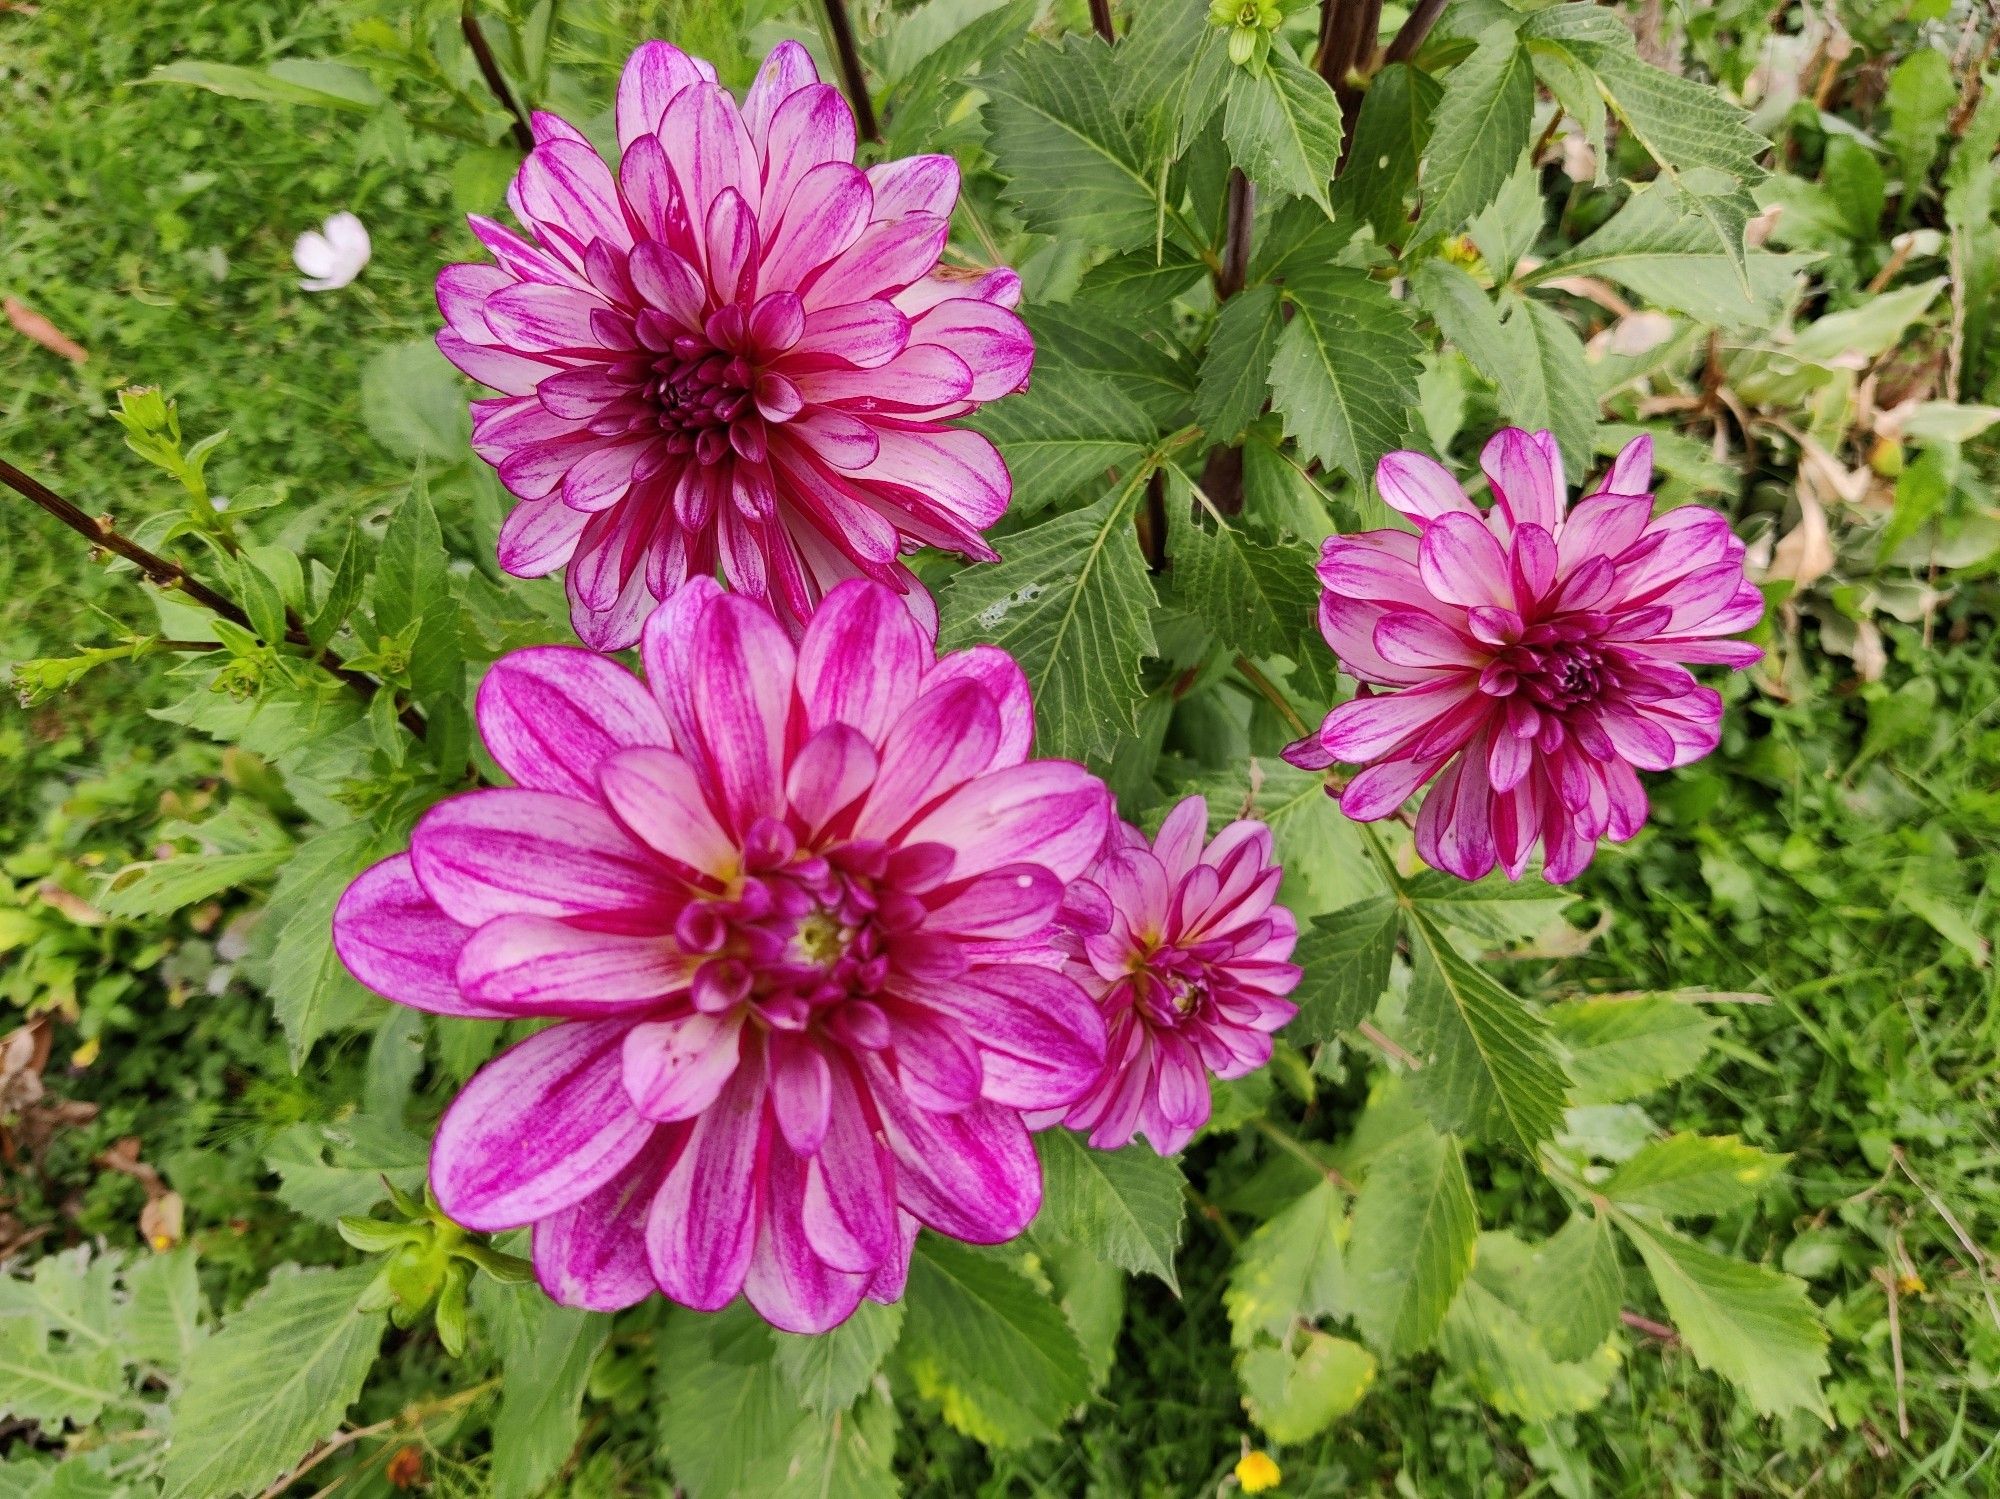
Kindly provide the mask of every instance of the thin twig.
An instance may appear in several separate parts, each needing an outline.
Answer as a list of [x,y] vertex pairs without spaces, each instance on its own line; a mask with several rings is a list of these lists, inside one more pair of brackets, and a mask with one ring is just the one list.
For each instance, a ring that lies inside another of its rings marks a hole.
[[824,8],[847,95],[856,118],[857,128],[862,138],[869,141],[879,141],[880,134],[853,28],[844,0],[824,0]]
[[418,1427],[434,1417],[452,1412],[472,1403],[499,1386],[500,1379],[495,1377],[446,1397],[411,1406],[398,1416],[338,1434],[320,1445],[299,1464],[265,1489],[259,1499],[275,1499],[306,1474],[355,1442],[404,1427]]
[[1420,1071],[1424,1065],[1422,1061],[1374,1025],[1372,1021],[1363,1020],[1356,1027],[1356,1031],[1372,1045],[1410,1071]]
[[1270,704],[1301,738],[1309,737],[1313,731],[1282,691],[1245,655],[1237,655],[1232,663],[1240,676]]
[[1620,1320],[1627,1327],[1666,1344],[1675,1345],[1680,1342],[1680,1335],[1672,1326],[1641,1315],[1628,1309],[1620,1309]]
[[[178,592],[210,612],[255,635],[258,630],[244,610],[232,600],[189,574],[181,565],[155,553],[117,531],[108,515],[94,518],[32,476],[0,458],[0,480],[91,543],[132,563],[148,581],[165,591]],[[332,651],[321,649],[312,659],[367,701],[379,690],[376,681],[347,667]],[[287,643],[310,650],[310,642],[288,611]],[[414,708],[405,708],[402,720],[419,739],[425,735],[425,720]]]
[[1448,0],[1419,0],[1385,52],[1383,58],[1384,64],[1408,62],[1414,57],[1447,7]]
[[461,12],[461,30],[489,90],[511,117],[511,133],[518,148],[524,153],[534,150],[536,143],[530,117],[512,92],[476,16],[473,0],[465,0]]
[[2000,1305],[1996,1303],[1990,1280],[1990,1261],[1986,1252],[1972,1237],[1941,1197],[1915,1173],[1900,1145],[1891,1145],[1892,1159],[1950,1229],[1973,1262],[1978,1275],[1983,1295],[1996,1328],[2000,1328]]
[[1100,38],[1108,43],[1114,42],[1116,38],[1111,9],[1110,0],[1089,0],[1089,8],[1093,29]]
[[1905,1369],[1900,1322],[1900,1295],[1897,1275],[1893,1268],[1874,1267],[1872,1273],[1882,1286],[1886,1295],[1898,1431],[1906,1441],[1911,1434],[1905,1391]]
[[1285,1151],[1319,1174],[1326,1181],[1351,1192],[1354,1185],[1344,1175],[1315,1156],[1298,1139],[1265,1118],[1260,1117],[1253,1121],[1257,1129]]

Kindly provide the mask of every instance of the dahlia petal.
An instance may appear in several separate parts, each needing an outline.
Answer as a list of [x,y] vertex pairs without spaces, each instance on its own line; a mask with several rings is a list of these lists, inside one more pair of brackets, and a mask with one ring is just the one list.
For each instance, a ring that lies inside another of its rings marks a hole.
[[756,293],[759,240],[756,218],[740,192],[733,187],[724,189],[717,195],[706,220],[706,243],[709,280],[717,300],[725,304],[752,298]]
[[1579,502],[1568,514],[1557,540],[1560,563],[1566,572],[1591,558],[1615,559],[1639,539],[1652,517],[1652,498],[1649,494],[1608,492],[1591,496]]
[[865,838],[884,836],[904,825],[944,793],[955,789],[990,765],[999,743],[1000,727],[997,708],[977,684],[960,679],[927,690],[898,717],[885,738],[875,783],[855,825],[856,835]]
[[948,218],[954,206],[960,189],[960,174],[956,160],[947,154],[927,154],[893,160],[870,166],[867,174],[874,194],[876,215],[887,220],[913,213],[924,213]]
[[888,412],[905,415],[925,413],[967,399],[973,388],[973,371],[957,354],[936,345],[912,343],[887,364],[867,371],[833,368],[799,373],[791,378],[807,402],[839,405],[856,412]]
[[904,350],[910,339],[911,321],[886,301],[867,301],[823,307],[806,314],[803,332],[790,353],[790,363],[807,359],[836,358],[854,367],[865,369],[880,367]]
[[668,723],[675,744],[684,755],[698,753],[701,742],[691,687],[699,669],[692,653],[692,634],[700,618],[722,595],[719,585],[711,577],[694,577],[668,597],[647,619],[640,648],[647,682]]
[[1011,311],[968,298],[944,303],[911,321],[911,341],[940,344],[966,362],[973,374],[973,385],[966,398],[984,403],[1025,387],[1033,364],[1034,344],[1025,324]]
[[332,918],[332,942],[344,965],[359,982],[387,999],[432,1013],[487,1019],[504,1013],[461,994],[456,981],[457,959],[470,931],[447,916],[418,883],[409,854],[403,852],[382,861],[362,873],[343,893]]
[[633,240],[611,171],[591,146],[577,140],[559,139],[540,144],[528,154],[515,180],[514,195],[523,218],[547,244],[558,241],[574,242],[579,253],[598,238],[621,250],[630,250]]
[[1558,563],[1556,544],[1548,532],[1537,523],[1524,521],[1516,526],[1509,558],[1509,566],[1518,608],[1524,611],[1534,609],[1550,591],[1557,575]]
[[659,872],[647,856],[600,806],[554,793],[527,789],[489,789],[462,793],[431,808],[413,830],[411,855],[418,880],[450,917],[475,927],[499,915],[521,914],[560,916],[643,910],[657,905]]
[[670,1297],[695,1310],[720,1310],[742,1289],[755,1242],[757,1225],[765,1210],[763,1185],[768,1129],[764,1107],[765,1084],[761,1059],[746,1058],[713,1104],[696,1120],[686,1145],[654,1199],[647,1225],[648,1253],[657,1283]]
[[1656,724],[1635,714],[1606,706],[1599,709],[1598,720],[1618,755],[1641,770],[1662,770],[1671,767],[1676,755],[1673,737]]
[[445,1212],[467,1228],[495,1232],[546,1218],[583,1199],[618,1175],[652,1138],[655,1127],[632,1111],[620,1082],[616,1054],[629,1027],[625,1021],[569,1021],[543,1030],[510,1048],[475,1074],[441,1119],[432,1147],[430,1181]]
[[913,1106],[938,1114],[951,1114],[965,1109],[979,1099],[983,1080],[979,1051],[965,1030],[947,1017],[916,1005],[898,1004],[885,1007],[890,1026],[890,1053],[894,1058],[902,1091]]
[[496,558],[503,569],[515,577],[532,578],[545,576],[566,564],[573,555],[589,516],[568,507],[556,499],[518,503],[501,526]]
[[1363,763],[1387,754],[1408,739],[1444,717],[1477,695],[1476,683],[1455,676],[1392,694],[1355,699],[1332,709],[1321,729],[1321,745],[1338,759],[1350,763]]
[[1448,610],[1430,592],[1419,570],[1419,538],[1406,532],[1384,530],[1349,536],[1330,536],[1323,543],[1316,573],[1323,587],[1340,598],[1403,607],[1444,616]]
[[820,1147],[809,1162],[801,1208],[803,1229],[816,1254],[832,1267],[858,1272],[875,1269],[891,1254],[898,1234],[895,1200],[895,1174],[889,1150],[876,1134],[847,1063],[830,1067],[828,1125]]
[[958,526],[981,532],[993,525],[1006,512],[1011,496],[1011,477],[995,446],[984,434],[961,428],[912,428],[876,426],[877,454],[854,476],[859,480],[905,491],[928,512],[949,517]]
[[799,182],[816,166],[831,162],[853,164],[857,134],[852,113],[838,89],[826,84],[813,84],[794,91],[773,110],[764,146],[763,209],[768,214],[785,212]]
[[810,834],[817,834],[862,796],[875,781],[878,760],[873,746],[859,730],[845,723],[831,723],[815,731],[795,755],[786,776],[786,799]]
[[781,218],[766,221],[766,249],[760,274],[764,285],[808,288],[817,270],[856,242],[867,228],[874,203],[865,174],[846,160],[822,162],[803,174],[789,195]]
[[[830,1127],[832,1090],[831,1071],[827,1057],[815,1042],[777,1034],[769,1040],[771,1065],[771,1104],[784,1141],[803,1157],[817,1153]],[[804,1186],[802,1170],[799,1186],[802,1192]]]
[[950,896],[932,907],[925,921],[926,930],[966,938],[1007,939],[1030,937],[1046,930],[1054,920],[1063,900],[1063,885],[1048,871],[1033,864],[995,870],[955,887]]
[[1546,433],[1530,433],[1520,428],[1506,428],[1490,437],[1479,460],[1492,488],[1495,502],[1513,526],[1535,524],[1552,533],[1560,526],[1566,495],[1558,452]]
[[607,804],[625,829],[649,848],[701,873],[726,879],[739,864],[739,847],[712,809],[699,772],[685,757],[660,747],[637,747],[610,755],[599,764],[596,778]]
[[622,1050],[621,1078],[632,1109],[647,1119],[664,1123],[692,1119],[711,1106],[739,1069],[741,1034],[746,1019],[740,1008],[725,1016],[697,1010],[674,1019],[637,1023],[627,1031]]
[[617,92],[616,128],[621,151],[629,154],[638,138],[658,133],[669,102],[683,89],[703,80],[703,75],[694,59],[662,40],[645,41],[632,53],[625,66]]
[[1037,761],[989,773],[956,789],[905,831],[903,842],[937,842],[955,850],[953,877],[965,878],[1010,864],[1040,864],[1065,881],[1081,876],[1102,843],[1110,821],[1110,793],[1083,766],[1057,761]]
[[703,81],[683,89],[668,103],[658,135],[674,144],[672,163],[690,224],[706,225],[713,205],[725,190],[735,189],[754,211],[762,196],[762,170],[734,99],[721,86]]
[[1088,1090],[1104,1060],[1106,1040],[1103,1015],[1074,981],[1043,968],[1016,964],[977,969],[955,980],[927,984],[918,1002],[951,1017],[971,1038],[980,1051],[984,1097],[990,1102],[1012,1108],[1035,1109],[1065,1106]]
[[1505,732],[1492,734],[1488,755],[1488,773],[1490,781],[1497,792],[1510,792],[1524,780],[1534,763],[1533,741]]
[[892,294],[925,275],[936,265],[949,235],[949,219],[936,215],[911,214],[895,220],[873,223],[849,246],[829,262],[804,296],[808,310]]
[[494,662],[478,690],[476,711],[482,739],[498,765],[520,786],[585,799],[595,797],[597,768],[609,755],[630,746],[666,744],[669,731],[655,701],[631,672],[598,654],[571,647],[550,646],[521,649]]
[[483,305],[483,314],[494,339],[527,352],[590,351],[602,347],[591,321],[592,312],[606,306],[594,293],[568,287],[523,281],[494,292]]
[[511,396],[525,396],[533,393],[540,382],[555,366],[512,351],[475,344],[448,328],[438,331],[434,340],[440,352],[456,368],[475,381]]
[[886,588],[855,580],[828,591],[807,627],[798,651],[798,692],[812,730],[834,722],[849,724],[878,744],[915,697],[933,649],[896,596]]
[[1625,495],[1635,495],[1647,492],[1652,488],[1653,442],[1650,434],[1642,432],[1627,442],[1617,455],[1605,476],[1593,489],[1592,494],[1610,492]]
[[695,720],[706,752],[706,768],[727,822],[741,833],[759,816],[780,812],[784,740],[796,662],[794,646],[766,608],[745,598],[719,598],[695,620],[692,649],[700,668],[691,685]]
[[851,415],[827,407],[813,407],[787,425],[787,436],[801,441],[822,461],[832,468],[858,475],[872,464],[879,453],[881,444],[879,429]]
[[543,915],[499,916],[480,927],[466,942],[457,962],[457,983],[468,999],[505,1015],[602,1017],[618,1009],[642,1008],[661,997],[686,988],[697,965],[677,951],[668,935],[601,931]]
[[941,657],[922,680],[926,691],[952,680],[970,680],[980,685],[999,712],[1001,731],[992,761],[981,771],[1017,765],[1026,759],[1032,741],[1034,726],[1032,699],[1025,675],[1013,656],[994,646],[978,645]]
[[743,1287],[747,1298],[760,1315],[777,1328],[796,1334],[824,1333],[852,1316],[869,1284],[870,1274],[835,1270],[815,1253],[804,1227],[802,1203],[808,1167],[804,1159],[779,1138],[771,1140],[764,1208]]
[[797,41],[787,40],[780,43],[766,56],[746,94],[742,110],[746,129],[760,150],[766,145],[773,116],[780,104],[800,90],[820,81],[808,50]]
[[611,1178],[582,1199],[535,1223],[531,1245],[537,1282],[556,1304],[606,1312],[621,1310],[647,1299],[657,1291],[645,1253],[645,1221],[669,1157],[655,1134],[657,1138]]
[[1385,503],[1421,525],[1444,514],[1460,513],[1477,517],[1479,513],[1460,485],[1443,466],[1422,453],[1404,450],[1390,453],[1380,460],[1376,472],[1376,485]]
[[936,1231],[975,1244],[1001,1243],[1018,1235],[1033,1218],[1041,1203],[1040,1169],[1026,1128],[1015,1110],[982,1101],[951,1115],[935,1113],[913,1105],[876,1062],[874,1093],[884,1134],[897,1162],[897,1198],[900,1205]]
[[1434,598],[1465,607],[1487,605],[1513,609],[1517,601],[1510,585],[1506,553],[1481,519],[1452,513],[1438,518],[1428,526],[1419,544],[1419,572],[1424,586]]
[[1378,655],[1391,665],[1415,669],[1474,668],[1479,664],[1479,654],[1458,630],[1431,615],[1405,610],[1390,610],[1380,616],[1374,628],[1372,642]]
[[1426,862],[1467,880],[1477,880],[1492,870],[1498,860],[1491,819],[1491,789],[1485,774],[1486,747],[1477,741],[1447,767],[1427,796],[1418,817],[1415,833],[1416,846]]
[[478,214],[467,214],[467,224],[503,270],[513,279],[583,287],[587,283],[576,269],[492,219]]

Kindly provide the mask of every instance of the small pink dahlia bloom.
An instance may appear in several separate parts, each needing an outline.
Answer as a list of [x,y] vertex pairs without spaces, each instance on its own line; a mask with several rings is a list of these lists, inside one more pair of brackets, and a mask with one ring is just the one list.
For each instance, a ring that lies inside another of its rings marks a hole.
[[479,215],[469,221],[497,263],[450,265],[437,280],[445,357],[501,395],[474,403],[473,446],[520,501],[501,531],[499,562],[517,576],[542,576],[565,566],[574,623],[584,643],[603,650],[631,645],[655,602],[718,568],[736,591],[768,601],[793,635],[827,590],[846,577],[869,576],[906,595],[912,611],[934,626],[934,605],[898,557],[928,544],[991,561],[980,534],[1004,513],[1012,481],[992,443],[950,421],[1027,383],[1033,356],[1013,271],[957,272],[939,268],[960,177],[950,156],[927,155],[856,168],[854,119],[837,89],[819,82],[806,50],[788,41],[770,53],[740,108],[706,63],[655,40],[633,52],[616,95],[620,160],[615,173],[576,129],[547,113],[534,116],[536,141],[507,196],[534,243]]
[[830,592],[796,645],[763,606],[695,578],[650,618],[643,635],[644,684],[616,662],[574,647],[530,648],[501,659],[481,685],[477,710],[484,743],[516,787],[466,792],[438,804],[416,825],[409,849],[360,875],[335,911],[335,948],[360,981],[392,1000],[447,1016],[555,1019],[477,1073],[442,1118],[431,1154],[431,1181],[447,1213],[479,1231],[531,1225],[538,1279],[560,1303],[614,1310],[659,1290],[691,1308],[717,1309],[741,1292],[777,1327],[818,1332],[844,1320],[862,1299],[899,1296],[917,1224],[975,1243],[1018,1235],[1040,1206],[1040,1173],[1022,1112],[1064,1106],[1088,1088],[1103,1060],[1105,1025],[1053,946],[1064,888],[1090,865],[1110,827],[1110,793],[1080,765],[1028,759],[1033,720],[1025,678],[1005,652],[980,646],[942,658],[891,589],[858,579]]
[[1087,1093],[1068,1108],[1034,1117],[1036,1125],[1057,1122],[1089,1132],[1092,1147],[1119,1149],[1141,1132],[1161,1156],[1180,1151],[1210,1116],[1209,1076],[1238,1078],[1265,1064],[1272,1054],[1272,1035],[1297,1013],[1285,997],[1300,981],[1301,970],[1288,961],[1298,936],[1295,918],[1274,900],[1282,870],[1272,862],[1271,829],[1256,820],[1233,821],[1203,848],[1208,816],[1205,799],[1192,795],[1173,808],[1152,843],[1128,823],[1115,826],[1087,882],[1070,892],[1071,972],[1103,1010],[1110,1033],[1104,1065]]
[[1764,601],[1743,570],[1744,547],[1720,513],[1695,505],[1653,516],[1650,438],[1629,442],[1591,494],[1569,507],[1558,448],[1550,433],[1505,429],[1490,439],[1480,458],[1494,501],[1482,511],[1440,464],[1416,452],[1392,452],[1377,467],[1378,489],[1416,528],[1328,538],[1319,564],[1321,633],[1364,694],[1331,710],[1318,734],[1286,750],[1291,763],[1314,770],[1338,761],[1366,765],[1340,795],[1343,813],[1361,822],[1383,818],[1435,776],[1416,823],[1416,845],[1425,861],[1468,880],[1498,867],[1518,880],[1539,841],[1547,880],[1564,883],[1589,865],[1599,839],[1629,840],[1645,821],[1649,804],[1636,772],[1683,766],[1712,752],[1720,738],[1721,697],[1689,674],[1689,663],[1755,664],[1760,649],[1728,638],[1760,620]]

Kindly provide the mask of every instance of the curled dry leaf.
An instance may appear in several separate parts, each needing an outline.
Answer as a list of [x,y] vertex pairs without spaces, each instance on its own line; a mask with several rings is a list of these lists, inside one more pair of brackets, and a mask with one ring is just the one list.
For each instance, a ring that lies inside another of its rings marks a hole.
[[61,331],[46,317],[11,296],[0,301],[0,307],[15,330],[44,348],[73,363],[81,365],[89,359],[88,351]]

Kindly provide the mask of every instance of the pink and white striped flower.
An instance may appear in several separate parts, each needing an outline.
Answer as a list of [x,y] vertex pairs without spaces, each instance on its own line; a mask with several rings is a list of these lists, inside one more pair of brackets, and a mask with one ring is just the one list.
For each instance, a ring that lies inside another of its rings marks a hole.
[[1689,663],[1748,667],[1762,656],[1756,646],[1728,639],[1759,621],[1764,601],[1743,570],[1744,546],[1718,512],[1691,505],[1653,516],[1650,438],[1634,438],[1587,497],[1568,506],[1559,452],[1550,433],[1506,429],[1490,439],[1480,458],[1494,501],[1482,511],[1440,464],[1416,452],[1391,453],[1377,467],[1379,491],[1416,528],[1328,538],[1320,562],[1322,635],[1365,692],[1330,712],[1318,734],[1291,747],[1286,758],[1307,769],[1343,762],[1365,765],[1340,795],[1343,813],[1364,822],[1388,816],[1435,776],[1416,824],[1416,848],[1431,865],[1472,880],[1498,867],[1517,880],[1539,842],[1548,880],[1563,883],[1588,866],[1599,839],[1629,840],[1644,823],[1649,807],[1637,773],[1683,766],[1712,752],[1720,738],[1721,697],[1693,679]]
[[1040,1206],[1040,1174],[1022,1112],[1066,1106],[1089,1086],[1104,1058],[1105,1024],[1053,946],[1063,891],[1097,856],[1111,822],[1109,792],[1080,765],[1028,759],[1033,716],[1024,675],[1006,653],[983,645],[942,658],[891,589],[858,579],[830,592],[796,645],[762,605],[695,578],[650,617],[641,646],[648,681],[581,648],[530,648],[496,662],[478,693],[480,732],[514,788],[466,792],[437,805],[415,826],[410,851],[375,865],[348,889],[333,919],[336,950],[360,981],[392,1000],[447,1016],[556,1019],[475,1075],[441,1120],[430,1179],[446,1212],[474,1230],[531,1226],[539,1280],[558,1302],[609,1310],[661,1291],[687,1306],[714,1310],[741,1292],[776,1326],[818,1332],[847,1318],[864,1295],[891,1301],[900,1294],[917,1225],[980,1244],[1018,1235]]
[[1007,508],[1012,480],[991,442],[951,421],[1027,383],[1034,347],[1013,307],[1021,290],[1013,271],[961,272],[939,267],[960,180],[952,158],[930,154],[857,169],[851,110],[795,42],[772,51],[740,107],[706,63],[655,40],[634,51],[617,92],[617,171],[567,122],[536,114],[536,140],[507,197],[533,241],[477,215],[470,222],[495,263],[447,266],[437,281],[445,357],[500,395],[474,403],[473,446],[520,501],[500,534],[499,562],[520,577],[565,568],[574,624],[585,643],[604,650],[632,644],[651,608],[690,578],[721,573],[733,589],[768,601],[794,636],[823,594],[845,577],[870,576],[905,595],[913,612],[934,627],[934,604],[899,558],[925,544],[991,561],[982,534]]
[[1089,1092],[1068,1108],[1035,1117],[1036,1125],[1055,1122],[1090,1132],[1091,1146],[1115,1150],[1142,1133],[1162,1156],[1179,1152],[1210,1116],[1209,1075],[1236,1079],[1267,1063],[1272,1053],[1272,1035],[1297,1013],[1285,996],[1300,982],[1301,970],[1289,962],[1298,928],[1290,911],[1274,902],[1282,871],[1272,861],[1272,834],[1265,824],[1252,820],[1233,821],[1204,846],[1208,815],[1205,799],[1193,795],[1175,806],[1150,844],[1137,828],[1119,823],[1087,881],[1070,894],[1071,971],[1105,1013],[1109,1035],[1105,1063]]

